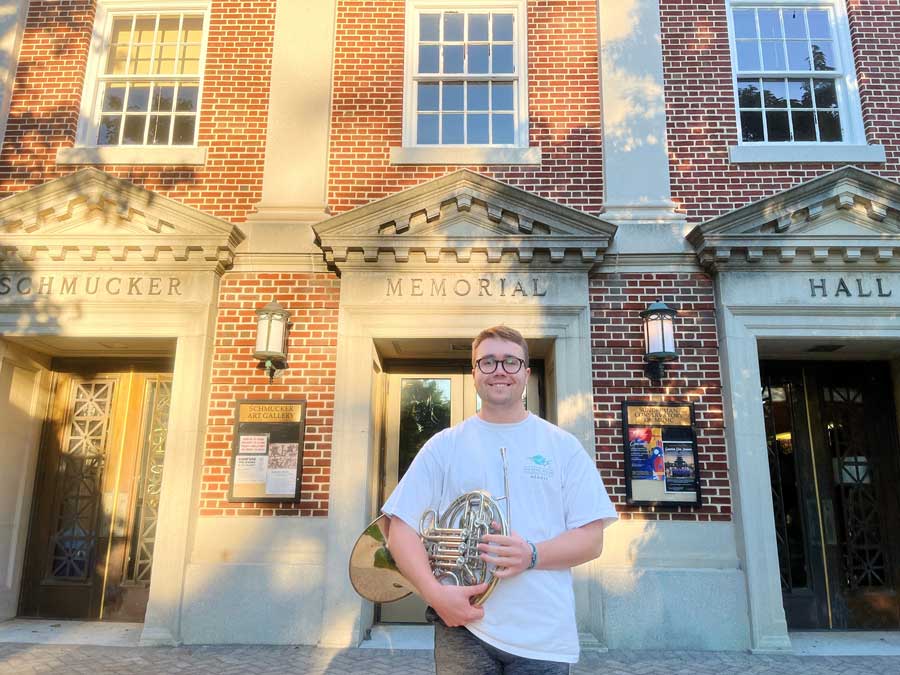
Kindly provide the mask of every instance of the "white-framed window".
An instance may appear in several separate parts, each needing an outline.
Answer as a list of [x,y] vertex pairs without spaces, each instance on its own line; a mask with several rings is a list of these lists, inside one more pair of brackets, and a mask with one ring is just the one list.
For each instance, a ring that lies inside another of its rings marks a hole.
[[[846,11],[842,0],[728,0],[728,21],[740,146],[811,148],[809,159],[824,159],[820,148],[827,146],[865,145],[865,141]],[[800,159],[804,155],[794,152],[794,157]]]
[[95,24],[95,37],[89,58],[75,148],[64,148],[58,154],[58,161],[65,163],[201,163],[204,153],[196,152],[202,94],[208,15],[207,3],[188,0],[184,2],[129,0],[99,2]]
[[481,152],[479,156],[490,158],[492,150],[497,159],[515,157],[515,150],[528,149],[527,72],[527,30],[524,0],[498,0],[494,2],[414,0],[407,3],[403,139],[403,148],[424,150],[424,157],[440,161],[441,151],[463,151],[456,156],[469,157],[473,150]]

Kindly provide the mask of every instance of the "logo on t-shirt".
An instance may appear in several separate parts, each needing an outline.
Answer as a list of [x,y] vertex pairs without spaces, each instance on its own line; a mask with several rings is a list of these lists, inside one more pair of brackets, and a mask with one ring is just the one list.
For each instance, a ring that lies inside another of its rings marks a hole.
[[524,468],[524,473],[532,478],[542,480],[548,480],[553,476],[554,472],[552,465],[552,460],[540,454],[537,454],[527,458],[528,462]]

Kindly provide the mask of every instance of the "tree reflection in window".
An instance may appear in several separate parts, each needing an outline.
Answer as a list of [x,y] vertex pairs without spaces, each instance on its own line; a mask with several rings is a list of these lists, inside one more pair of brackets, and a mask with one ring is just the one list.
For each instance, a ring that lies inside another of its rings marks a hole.
[[419,450],[432,435],[450,426],[451,415],[450,402],[451,380],[446,379],[404,378],[401,384],[399,438],[399,466],[398,479],[403,476]]

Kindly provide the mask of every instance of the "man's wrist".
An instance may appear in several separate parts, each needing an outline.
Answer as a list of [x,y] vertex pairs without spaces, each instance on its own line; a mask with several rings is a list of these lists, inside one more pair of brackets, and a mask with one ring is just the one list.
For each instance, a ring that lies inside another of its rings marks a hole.
[[527,542],[531,549],[531,558],[529,566],[525,569],[534,569],[537,565],[538,557],[537,548],[535,544],[531,541],[527,541]]

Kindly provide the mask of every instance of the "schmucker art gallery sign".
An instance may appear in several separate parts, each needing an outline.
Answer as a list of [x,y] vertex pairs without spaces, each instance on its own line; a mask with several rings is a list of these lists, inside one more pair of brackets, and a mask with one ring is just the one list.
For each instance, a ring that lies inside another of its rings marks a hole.
[[183,279],[175,276],[79,274],[47,274],[33,275],[25,273],[7,274],[0,273],[0,298],[36,296],[78,297],[97,296],[122,296],[175,297],[183,295]]

